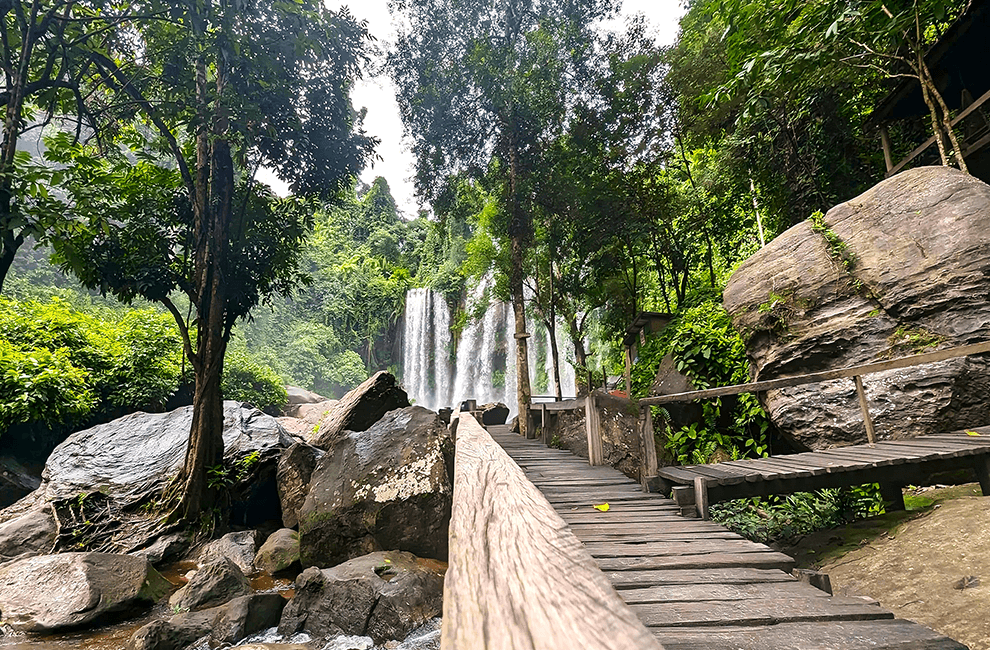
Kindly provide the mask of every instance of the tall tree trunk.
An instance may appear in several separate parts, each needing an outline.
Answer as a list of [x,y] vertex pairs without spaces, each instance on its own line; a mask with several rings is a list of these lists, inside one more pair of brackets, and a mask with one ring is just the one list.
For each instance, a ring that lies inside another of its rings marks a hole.
[[516,351],[517,389],[517,411],[519,415],[519,434],[525,437],[529,434],[529,422],[528,411],[532,393],[529,375],[529,371],[524,292],[524,263],[529,233],[529,219],[520,201],[520,185],[522,178],[522,167],[516,137],[514,122],[510,121],[506,134],[508,147],[509,169],[508,205],[510,220],[509,228],[510,244],[510,290],[514,316]]

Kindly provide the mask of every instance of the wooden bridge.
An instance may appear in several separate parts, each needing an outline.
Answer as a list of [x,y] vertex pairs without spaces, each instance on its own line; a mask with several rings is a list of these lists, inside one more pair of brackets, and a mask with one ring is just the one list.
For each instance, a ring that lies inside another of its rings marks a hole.
[[960,650],[966,647],[921,625],[899,619],[869,599],[836,597],[792,576],[793,559],[743,538],[714,523],[682,517],[675,501],[643,491],[641,486],[612,468],[589,465],[588,460],[509,433],[505,427],[492,427],[491,436],[466,412],[453,421],[456,443],[454,506],[450,532],[450,563],[445,585],[442,648],[450,650],[510,649],[707,649],[841,650],[863,648],[898,650]]

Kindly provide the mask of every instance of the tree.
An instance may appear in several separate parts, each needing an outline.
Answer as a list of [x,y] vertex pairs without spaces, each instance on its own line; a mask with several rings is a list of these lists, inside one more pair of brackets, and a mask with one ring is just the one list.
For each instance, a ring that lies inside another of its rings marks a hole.
[[[561,131],[571,114],[573,103],[583,87],[584,71],[594,51],[593,21],[613,15],[618,3],[613,0],[570,0],[562,3],[545,0],[507,0],[498,3],[475,0],[463,3],[446,0],[393,0],[390,7],[404,16],[404,26],[389,60],[390,72],[398,88],[398,100],[417,161],[417,189],[426,199],[436,198],[447,177],[459,172],[478,177],[491,172],[500,176],[511,258],[509,284],[515,320],[518,411],[526,414],[530,395],[523,286],[524,262],[532,236],[531,177],[540,149]],[[520,418],[521,433],[527,433],[527,418]]]
[[[347,93],[352,79],[358,74],[367,30],[344,10],[333,14],[316,1],[227,3],[216,1],[155,0],[142,5],[153,18],[133,22],[108,51],[93,51],[99,82],[109,91],[98,98],[118,121],[134,115],[142,124],[119,134],[148,164],[133,166],[109,163],[109,168],[91,165],[83,151],[72,152],[80,178],[95,169],[95,176],[123,188],[122,197],[157,203],[163,212],[157,216],[129,200],[117,205],[142,226],[132,233],[113,216],[114,194],[98,194],[77,183],[73,209],[88,224],[89,242],[55,241],[63,262],[89,284],[128,300],[138,295],[163,303],[177,321],[195,377],[192,425],[175,516],[190,520],[211,504],[205,472],[223,458],[221,378],[224,356],[234,323],[267,296],[289,290],[300,278],[293,272],[305,221],[294,203],[276,203],[255,188],[253,174],[261,164],[271,167],[297,194],[319,193],[330,199],[348,186],[375,144],[361,132]],[[117,249],[122,258],[114,263],[89,262],[79,251],[104,252]],[[173,290],[186,295],[193,313],[187,320],[173,299]],[[131,173],[152,178],[147,186],[158,190],[146,198]],[[167,160],[174,170],[153,163]]]

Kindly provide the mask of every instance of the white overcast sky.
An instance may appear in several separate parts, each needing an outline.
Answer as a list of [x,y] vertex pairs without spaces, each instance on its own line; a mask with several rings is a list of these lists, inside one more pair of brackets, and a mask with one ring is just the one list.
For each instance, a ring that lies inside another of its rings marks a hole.
[[[386,76],[360,80],[352,93],[352,100],[356,108],[368,108],[364,125],[367,132],[381,140],[376,152],[381,158],[362,172],[361,179],[369,185],[376,176],[383,176],[388,182],[400,210],[409,218],[415,216],[418,206],[413,187],[414,165],[413,157],[403,142],[403,128],[392,84]],[[683,12],[680,0],[623,0],[622,16],[644,13],[650,21],[659,42],[669,44],[674,41],[677,31],[677,23]],[[369,30],[383,50],[394,40],[395,30],[387,6],[387,0],[369,0],[337,2],[328,0],[329,5],[348,6],[355,17],[367,21]],[[272,185],[279,194],[286,192],[285,186],[266,169],[259,172],[259,179]],[[623,18],[605,27],[616,29],[622,26]]]

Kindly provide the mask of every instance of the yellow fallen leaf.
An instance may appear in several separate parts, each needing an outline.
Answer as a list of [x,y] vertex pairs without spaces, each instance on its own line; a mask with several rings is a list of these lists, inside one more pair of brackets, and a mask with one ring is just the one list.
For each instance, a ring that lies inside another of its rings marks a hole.
[[969,430],[967,430],[966,433],[967,435],[972,436],[980,436],[981,434],[975,431]]
[[596,509],[602,512],[606,512],[608,511],[610,507],[608,503],[603,503],[605,504],[596,505],[592,506]]

